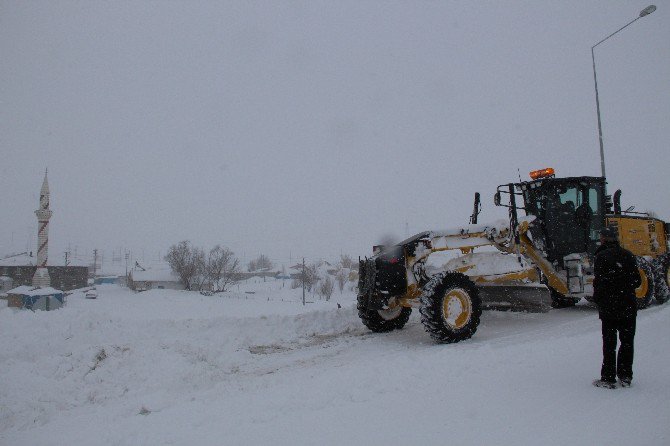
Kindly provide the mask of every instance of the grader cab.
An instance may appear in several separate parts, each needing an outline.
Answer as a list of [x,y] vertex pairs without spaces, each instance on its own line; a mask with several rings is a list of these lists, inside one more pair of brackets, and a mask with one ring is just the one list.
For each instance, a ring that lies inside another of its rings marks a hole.
[[[500,185],[494,197],[495,205],[507,207],[509,218],[487,225],[476,224],[479,211],[479,193],[475,197],[475,203],[469,226],[443,231],[425,231],[395,245],[375,247],[373,256],[360,261],[359,274],[358,313],[363,323],[372,331],[383,332],[403,328],[413,308],[419,308],[423,325],[432,338],[439,342],[457,342],[471,337],[476,331],[483,307],[506,305],[513,307],[548,309],[575,305],[582,298],[590,299],[593,292],[593,260],[599,241],[599,232],[606,226],[618,226],[620,243],[636,255],[643,284],[636,290],[639,309],[648,306],[653,298],[662,304],[670,298],[670,256],[668,245],[669,224],[644,214],[621,211],[619,190],[611,203],[605,193],[605,179],[601,177],[556,178],[552,168],[531,172],[531,181]],[[427,261],[433,253],[453,250],[457,255],[437,269]],[[496,248],[474,252],[483,247]]]

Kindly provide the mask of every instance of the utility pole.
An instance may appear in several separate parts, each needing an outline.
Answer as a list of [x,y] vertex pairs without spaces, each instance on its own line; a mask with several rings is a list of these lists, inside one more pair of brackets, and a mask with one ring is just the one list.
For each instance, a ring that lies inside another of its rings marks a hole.
[[93,276],[94,280],[96,276],[97,262],[97,256],[98,250],[96,249],[94,249],[94,257],[93,272]]
[[303,256],[302,263],[302,302],[304,307],[305,305],[305,282],[306,278],[305,271],[305,260]]

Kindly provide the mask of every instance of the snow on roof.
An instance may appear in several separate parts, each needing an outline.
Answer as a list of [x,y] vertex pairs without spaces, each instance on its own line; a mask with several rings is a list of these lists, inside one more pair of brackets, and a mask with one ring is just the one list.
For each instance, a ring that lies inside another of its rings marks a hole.
[[51,287],[46,287],[42,288],[24,285],[15,288],[11,290],[7,291],[7,294],[18,294],[32,296],[42,296],[58,294],[62,294],[63,291],[55,289]]

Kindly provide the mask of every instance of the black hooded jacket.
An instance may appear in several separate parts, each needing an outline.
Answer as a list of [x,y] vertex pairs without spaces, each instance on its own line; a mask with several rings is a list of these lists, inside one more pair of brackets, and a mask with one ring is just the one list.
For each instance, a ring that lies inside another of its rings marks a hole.
[[635,257],[632,253],[620,246],[618,242],[605,242],[596,250],[594,270],[594,293],[593,300],[598,306],[600,319],[611,320],[621,320],[635,317],[637,313],[637,303],[635,293],[635,289],[640,286],[641,280]]

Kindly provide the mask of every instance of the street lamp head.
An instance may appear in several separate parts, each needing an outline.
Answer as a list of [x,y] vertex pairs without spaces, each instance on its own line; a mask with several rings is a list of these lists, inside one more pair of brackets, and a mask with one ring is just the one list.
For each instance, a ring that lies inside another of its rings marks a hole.
[[647,7],[640,12],[639,17],[644,17],[652,13],[656,10],[656,6],[655,5],[651,5]]

